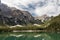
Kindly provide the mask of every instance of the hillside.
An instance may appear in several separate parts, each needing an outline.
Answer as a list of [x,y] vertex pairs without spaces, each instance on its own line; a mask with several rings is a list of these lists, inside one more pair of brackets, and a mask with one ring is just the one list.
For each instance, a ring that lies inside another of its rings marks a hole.
[[3,23],[1,24],[12,25],[17,25],[17,24],[21,25],[26,24],[24,25],[31,23],[34,19],[34,17],[27,11],[20,10],[15,8],[8,7],[7,5],[1,3],[0,6],[0,24]]
[[47,28],[47,30],[54,31],[60,31],[60,15],[57,16],[51,19],[53,20],[49,21],[50,23],[50,24]]

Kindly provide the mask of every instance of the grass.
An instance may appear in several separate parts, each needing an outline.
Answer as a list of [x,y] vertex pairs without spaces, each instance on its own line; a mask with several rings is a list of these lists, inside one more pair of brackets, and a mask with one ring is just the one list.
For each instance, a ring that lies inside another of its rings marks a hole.
[[45,24],[39,24],[42,26],[36,26],[32,24],[23,25],[23,27],[15,26],[17,27],[9,28],[12,26],[5,26],[7,25],[1,26],[0,25],[0,30],[7,31],[18,30],[43,30],[48,26],[46,25],[50,22],[48,21],[46,22],[43,23]]

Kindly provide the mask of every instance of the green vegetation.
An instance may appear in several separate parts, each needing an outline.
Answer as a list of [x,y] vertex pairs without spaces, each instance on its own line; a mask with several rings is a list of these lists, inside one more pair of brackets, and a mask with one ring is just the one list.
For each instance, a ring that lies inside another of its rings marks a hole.
[[54,32],[60,31],[60,15],[55,17],[50,21],[49,20],[50,24],[47,28],[47,30],[52,31],[56,31]]
[[0,31],[5,31],[5,32],[9,31],[18,30],[43,30],[44,28],[36,26],[30,24],[25,26],[24,24],[24,27],[18,27],[20,26],[12,27],[11,29],[11,26],[7,27],[8,26],[0,26]]
[[0,31],[7,31],[5,32],[10,31],[8,32],[15,30],[45,30],[49,32],[59,32],[60,30],[60,15],[58,16],[57,16],[53,18],[52,19],[45,22],[43,23],[45,24],[39,24],[42,26],[38,26],[31,24],[23,25],[23,27],[20,27],[18,26],[10,28],[12,26],[7,27],[9,26],[3,24],[1,20],[0,23]]

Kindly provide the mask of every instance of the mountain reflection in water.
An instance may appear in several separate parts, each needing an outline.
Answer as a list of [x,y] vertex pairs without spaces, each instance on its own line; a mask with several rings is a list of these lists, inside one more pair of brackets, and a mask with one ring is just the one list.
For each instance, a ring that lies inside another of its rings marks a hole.
[[59,36],[60,38],[60,33],[0,33],[0,40],[60,40],[60,39]]

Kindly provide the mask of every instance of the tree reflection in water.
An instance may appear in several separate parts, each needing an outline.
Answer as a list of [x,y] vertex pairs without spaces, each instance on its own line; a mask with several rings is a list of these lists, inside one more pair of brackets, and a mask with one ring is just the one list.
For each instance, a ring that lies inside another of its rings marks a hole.
[[60,34],[54,33],[2,33],[4,34],[0,34],[0,40],[59,40],[60,38],[59,39],[60,35]]

